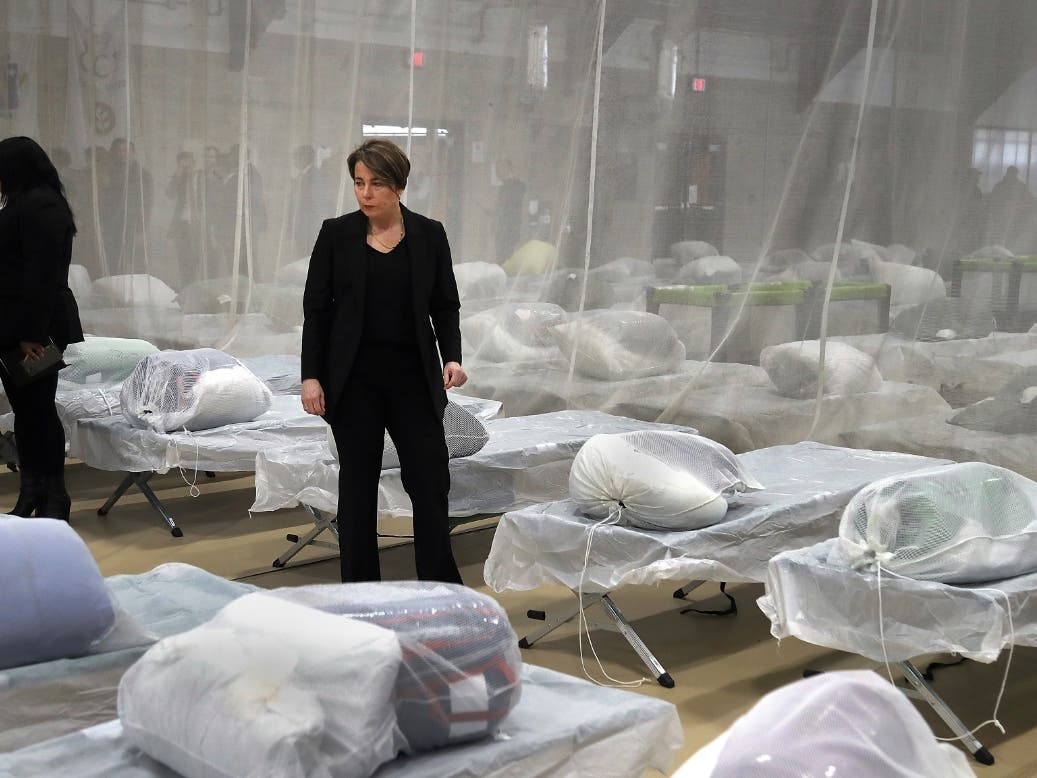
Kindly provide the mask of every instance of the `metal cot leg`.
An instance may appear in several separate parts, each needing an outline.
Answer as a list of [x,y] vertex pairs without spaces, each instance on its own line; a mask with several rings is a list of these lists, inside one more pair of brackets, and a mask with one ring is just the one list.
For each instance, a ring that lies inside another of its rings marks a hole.
[[291,534],[286,535],[286,539],[293,544],[289,549],[273,561],[272,565],[276,568],[282,568],[298,553],[308,545],[316,545],[334,550],[338,550],[337,544],[316,540],[326,529],[336,533],[335,518],[324,514],[311,506],[303,505],[304,509],[310,514],[314,522],[314,527],[302,536]]
[[165,506],[147,483],[156,474],[152,471],[144,473],[127,473],[123,480],[108,499],[97,511],[98,515],[106,516],[114,505],[126,492],[130,486],[136,486],[146,498],[153,508],[162,518],[169,528],[173,537],[183,537],[183,532]]
[[995,760],[993,755],[974,735],[968,734],[968,729],[925,679],[917,668],[909,661],[897,663],[905,678],[911,685],[917,693],[918,698],[926,701],[947,725],[955,735],[959,737],[978,762],[985,765],[993,765]]

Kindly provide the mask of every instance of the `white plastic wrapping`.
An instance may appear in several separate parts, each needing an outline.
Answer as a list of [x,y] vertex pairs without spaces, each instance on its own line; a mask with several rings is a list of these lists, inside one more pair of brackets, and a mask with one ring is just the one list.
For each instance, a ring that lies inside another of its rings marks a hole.
[[946,297],[946,288],[943,280],[935,271],[925,268],[883,261],[872,257],[867,262],[872,279],[879,283],[889,284],[891,288],[891,306],[912,305]]
[[[450,515],[459,517],[490,513],[494,514],[544,501],[560,499],[567,495],[569,473],[573,459],[586,440],[596,434],[652,429],[695,432],[685,427],[645,422],[592,411],[565,411],[533,416],[496,419],[485,422],[490,441],[475,455],[449,461],[451,485],[449,500]],[[256,475],[256,499],[251,511],[267,511],[304,504],[334,514],[338,504],[338,466],[323,443],[263,449],[255,459]],[[399,468],[382,472],[379,484],[379,516],[406,517],[412,515],[412,507],[404,489]]]
[[431,582],[407,581],[285,587],[271,592],[273,596],[393,630],[400,642],[402,651],[401,667],[395,682],[393,701],[396,709],[397,747],[403,753],[415,753],[484,737],[495,733],[521,698],[520,678],[522,665],[517,639],[503,608],[491,598],[460,585]]
[[1037,484],[1011,471],[976,461],[942,466],[879,480],[862,489],[848,504],[840,522],[836,561],[858,569],[874,570],[879,566],[901,576],[952,583],[964,583],[1012,577],[1037,571]]
[[471,358],[493,362],[527,362],[539,363],[561,359],[561,354],[550,333],[550,328],[567,321],[568,316],[561,307],[550,303],[505,303],[467,317],[461,321],[460,326],[462,335],[471,348]]
[[605,380],[621,380],[662,374],[672,372],[685,358],[685,348],[668,322],[661,317],[650,313],[627,311],[596,311],[573,317],[570,322],[556,326],[552,330],[558,344],[567,358],[574,360],[576,371],[582,375]]
[[254,420],[270,408],[272,400],[271,390],[235,358],[214,349],[198,349],[184,352],[168,351],[143,358],[123,385],[121,393],[123,415],[134,426],[165,432],[181,429],[196,431]]
[[537,505],[506,513],[499,522],[484,569],[484,580],[496,591],[532,589],[544,584],[561,584],[577,591],[582,577],[584,591],[611,591],[626,584],[646,584],[664,580],[763,581],[769,560],[782,550],[804,547],[835,535],[843,508],[860,488],[878,478],[943,463],[938,460],[884,452],[850,450],[808,442],[738,454],[738,459],[766,488],[744,494],[720,524],[684,532],[649,531],[609,524],[596,528],[585,570],[587,532],[596,522],[584,516],[572,500]]
[[119,308],[129,306],[175,307],[176,292],[158,277],[145,274],[124,274],[103,277],[94,280],[91,286],[90,300],[94,308]]
[[175,467],[223,472],[254,470],[257,453],[270,448],[308,442],[326,448],[327,425],[323,418],[304,413],[297,396],[273,395],[271,409],[252,421],[227,425],[213,429],[164,433],[148,428],[133,427],[123,418],[86,418],[78,421],[78,438],[81,458],[90,466],[98,469],[128,472],[166,471]]
[[[523,699],[503,723],[501,736],[394,761],[381,767],[379,778],[471,778],[507,778],[537,775],[607,775],[613,778],[640,778],[649,769],[665,773],[684,739],[676,709],[671,703],[626,691],[603,688],[565,674],[526,664],[522,671]],[[0,769],[14,778],[72,775],[82,778],[169,778],[171,772],[133,747],[116,721],[8,754],[0,753]]]
[[601,519],[617,516],[620,523],[652,530],[690,530],[716,523],[726,515],[730,499],[746,489],[763,488],[732,453],[720,444],[700,436],[668,431],[645,431],[610,435],[596,435],[585,444],[574,460],[569,479],[569,495],[589,517]]
[[373,624],[338,617],[256,592],[233,601],[208,623],[186,633],[165,639],[152,648],[121,678],[118,699],[119,717],[127,739],[146,753],[188,778],[222,778],[233,775],[286,778],[328,775],[364,778],[395,755],[393,733],[396,719],[391,697],[401,658],[399,642],[394,633]]
[[[786,397],[808,399],[816,395],[818,381],[822,373],[820,358],[820,341],[812,340],[773,345],[762,350],[759,363],[766,371],[778,393]],[[823,374],[824,391],[825,395],[843,395],[876,392],[881,388],[883,380],[871,356],[844,343],[833,341],[827,341]]]
[[852,776],[862,778],[974,778],[965,754],[950,744],[938,742],[922,716],[901,691],[871,671],[835,671],[797,681],[768,693],[724,732],[673,773],[674,778],[794,778],[820,776]]
[[1037,646],[1037,573],[978,584],[955,585],[883,574],[881,581],[872,571],[855,571],[832,554],[839,540],[832,538],[812,546],[776,555],[768,565],[765,595],[757,602],[771,623],[771,633],[778,638],[793,636],[809,643],[861,655],[873,661],[906,661],[929,653],[956,653],[984,663],[995,662],[1003,648],[1011,644]]

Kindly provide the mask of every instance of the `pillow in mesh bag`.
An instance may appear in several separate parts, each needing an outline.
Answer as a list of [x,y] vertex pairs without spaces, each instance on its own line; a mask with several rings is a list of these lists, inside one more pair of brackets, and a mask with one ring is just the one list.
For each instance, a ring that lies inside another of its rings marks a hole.
[[560,356],[549,329],[568,320],[566,312],[557,304],[535,303],[505,303],[467,317],[460,324],[462,334],[474,350],[474,357],[494,362],[542,361]]
[[706,438],[676,431],[638,431],[618,434],[602,434],[591,437],[578,452],[570,471],[569,485],[570,497],[592,518],[604,518],[621,508],[621,523],[652,530],[690,530],[718,523],[727,512],[728,498],[743,490],[764,488],[742,465],[732,452],[720,444]]
[[668,321],[655,314],[633,311],[595,311],[586,313],[552,329],[553,336],[567,358],[575,358],[575,370],[582,375],[605,380],[618,380],[672,373],[685,358],[685,348]]
[[120,397],[124,417],[134,426],[164,432],[184,429],[194,431],[253,420],[268,410],[272,403],[272,393],[265,383],[229,354],[213,349],[196,349],[184,351],[164,351],[143,358],[123,384]]
[[[232,276],[193,282],[181,289],[176,298],[181,310],[186,314],[222,313],[230,311],[235,280]],[[250,279],[245,276],[238,276],[237,285],[237,312],[244,312],[251,292],[255,293]],[[252,301],[255,308],[256,299],[253,295]]]
[[698,258],[684,265],[678,272],[675,278],[675,284],[739,284],[742,280],[742,269],[735,260],[728,256],[717,255]]
[[918,579],[955,583],[972,583],[1013,577],[1037,571],[1037,483],[1009,470],[984,463],[972,462],[935,467],[877,481],[861,490],[846,507],[840,521],[839,541],[831,553],[833,560],[860,569],[874,569],[879,561],[885,570]]
[[[473,455],[482,449],[488,441],[489,435],[481,420],[470,412],[453,401],[449,401],[444,412],[443,423],[449,458],[460,458]],[[399,455],[390,436],[387,431],[384,437],[381,469],[396,468],[400,466]],[[334,458],[338,459],[337,445],[330,425],[327,434],[329,447]]]
[[[802,399],[816,396],[818,376],[820,372],[820,341],[812,340],[786,343],[766,347],[761,351],[760,362],[778,394],[786,397]],[[883,380],[871,356],[847,344],[829,340],[826,344],[824,371],[824,395],[845,395],[879,391]]]
[[502,607],[493,599],[460,585],[432,582],[406,581],[399,582],[317,585],[276,589],[270,593],[279,597],[389,629],[397,634],[404,654],[394,693],[401,751],[411,753],[491,735],[520,699],[520,676],[522,664],[516,636]]
[[1037,433],[1037,368],[1029,368],[1007,381],[1003,388],[994,396],[980,401],[960,410],[949,419],[948,423],[976,431],[1006,434],[1030,434]]
[[586,274],[586,288],[584,289],[584,271],[579,269],[561,271],[554,275],[546,289],[545,298],[548,302],[556,304],[568,311],[579,311],[582,297],[584,310],[591,309],[607,308],[616,302],[615,290],[606,277],[594,270]]
[[105,382],[122,381],[132,373],[141,358],[158,352],[158,348],[145,340],[88,336],[84,341],[71,344],[66,348],[63,358],[67,365],[59,374],[62,380],[80,384],[98,381]]

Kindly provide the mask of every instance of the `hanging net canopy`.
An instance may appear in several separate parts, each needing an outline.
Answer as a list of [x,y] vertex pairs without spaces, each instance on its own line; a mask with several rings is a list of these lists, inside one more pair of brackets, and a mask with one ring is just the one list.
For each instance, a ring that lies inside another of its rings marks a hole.
[[95,336],[142,339],[162,349],[217,348],[235,357],[298,353],[306,266],[321,220],[356,209],[345,156],[367,137],[391,138],[414,163],[403,202],[446,225],[456,269],[470,394],[502,401],[507,416],[581,407],[693,426],[735,451],[803,440],[985,461],[1036,476],[1033,437],[1016,433],[1011,418],[1030,418],[1035,389],[1012,387],[1016,405],[990,402],[1022,368],[1037,366],[1037,79],[1037,4],[1023,0],[790,0],[586,0],[11,0],[0,11],[2,131],[39,138],[59,169],[78,223],[72,279],[86,331]]

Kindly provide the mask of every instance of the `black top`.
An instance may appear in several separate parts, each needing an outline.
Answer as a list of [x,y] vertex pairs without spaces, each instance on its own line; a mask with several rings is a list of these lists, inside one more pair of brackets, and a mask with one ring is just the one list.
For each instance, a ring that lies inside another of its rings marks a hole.
[[409,257],[404,238],[390,252],[381,252],[368,245],[366,255],[367,267],[364,317],[361,340],[364,345],[380,344],[412,346],[416,344],[416,335],[412,305],[412,282]]

